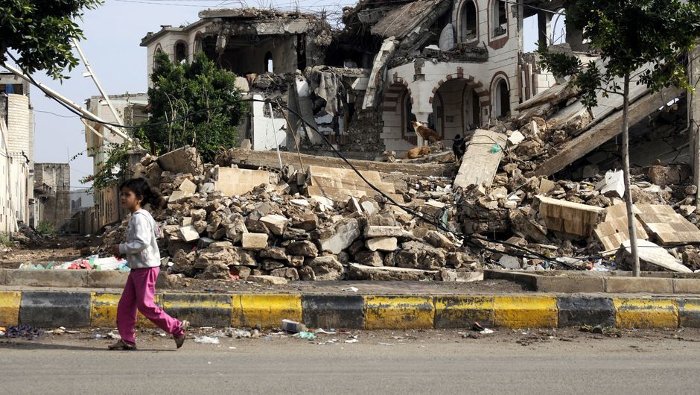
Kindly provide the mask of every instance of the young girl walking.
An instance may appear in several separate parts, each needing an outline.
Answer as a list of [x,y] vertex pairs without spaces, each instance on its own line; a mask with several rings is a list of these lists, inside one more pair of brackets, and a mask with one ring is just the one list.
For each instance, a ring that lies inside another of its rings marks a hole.
[[161,195],[152,190],[144,178],[134,178],[126,181],[119,186],[121,205],[132,213],[128,224],[126,238],[126,242],[112,246],[112,252],[117,256],[124,256],[131,270],[119,302],[117,312],[117,326],[121,339],[108,347],[112,350],[136,350],[135,328],[138,311],[164,331],[173,335],[177,348],[182,346],[186,337],[186,331],[189,326],[189,321],[180,321],[170,316],[154,303],[155,287],[159,272],[160,262],[160,255],[156,238],[156,224],[151,214],[142,207],[148,203],[153,207],[161,207],[164,201]]

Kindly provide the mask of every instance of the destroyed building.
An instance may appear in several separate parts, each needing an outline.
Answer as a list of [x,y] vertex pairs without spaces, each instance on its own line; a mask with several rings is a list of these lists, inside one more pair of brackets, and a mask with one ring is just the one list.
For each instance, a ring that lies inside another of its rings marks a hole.
[[[101,119],[108,122],[130,126],[135,126],[147,120],[146,108],[148,104],[148,96],[144,93],[127,93],[119,95],[110,95],[108,100],[101,96],[93,96],[85,101],[87,110]],[[100,189],[93,193],[94,205],[88,209],[81,212],[78,222],[82,223],[81,233],[94,233],[106,225],[116,222],[124,218],[125,212],[120,208],[119,195],[116,185],[115,187]],[[93,174],[97,174],[103,164],[109,156],[109,152],[115,145],[125,143],[124,138],[116,134],[102,123],[83,120],[87,150],[87,155],[93,159]]]
[[66,231],[66,227],[71,218],[70,181],[70,164],[66,163],[34,163],[34,188],[36,210],[35,211],[35,221],[37,226],[41,224],[48,225],[57,232],[62,232]]
[[[467,280],[481,268],[541,270],[568,268],[598,270],[626,269],[629,240],[619,173],[619,135],[622,123],[622,97],[600,94],[597,108],[587,109],[574,88],[539,67],[536,55],[526,53],[525,18],[535,18],[540,31],[536,39],[547,41],[553,34],[553,16],[565,13],[562,1],[394,1],[366,0],[344,11],[344,30],[331,32],[322,20],[312,15],[246,9],[203,11],[199,22],[180,28],[165,27],[141,42],[148,48],[150,69],[154,52],[162,50],[178,61],[190,60],[205,35],[215,48],[208,56],[239,75],[238,85],[251,98],[280,100],[291,109],[283,112],[267,103],[254,103],[244,134],[253,147],[226,151],[213,163],[201,163],[188,147],[155,158],[146,156],[134,168],[134,174],[145,176],[168,197],[168,207],[156,217],[163,222],[171,273],[207,279],[268,275],[289,280],[336,279],[414,279]],[[651,256],[642,257],[646,268],[685,272],[700,268],[700,253],[692,244],[700,243],[697,188],[689,184],[689,157],[685,93],[671,87],[655,93],[633,80],[629,115],[632,137],[633,184],[631,190],[639,234]],[[411,125],[414,120],[426,124],[445,143],[460,135],[468,137],[466,151],[459,161],[439,143],[424,141]],[[566,26],[556,49],[574,54],[584,61],[601,62],[582,42],[582,34]],[[288,70],[254,50],[255,42],[287,43],[297,64]],[[349,162],[324,156],[329,149],[310,128],[317,129],[348,158],[373,159],[387,151],[386,162],[356,160]],[[320,26],[332,37],[309,54],[309,31]],[[237,53],[256,54],[255,69],[248,70],[226,58]],[[435,151],[421,158],[403,159],[402,153],[427,144]],[[301,150],[315,155],[272,151],[279,146],[295,151],[295,133],[302,137]],[[278,30],[267,28],[272,17],[285,21]],[[109,231],[105,242],[116,239],[123,226]],[[289,21],[306,21],[306,30]]]
[[[344,9],[344,30],[332,32],[327,24],[317,15],[252,9],[207,10],[200,13],[200,21],[181,27],[163,26],[160,31],[147,34],[140,45],[147,47],[148,74],[152,72],[154,53],[164,51],[174,61],[190,61],[196,52],[202,51],[221,66],[236,73],[242,89],[257,98],[282,97],[283,101],[347,154],[372,159],[386,149],[401,154],[422,142],[411,126],[412,121],[424,122],[446,140],[513,114],[516,105],[553,86],[553,76],[538,67],[534,58],[524,53],[523,19],[536,14],[545,30],[541,37],[546,37],[552,18],[551,10],[563,8],[561,2],[530,1],[515,3],[492,0],[420,0],[416,1],[361,1],[355,7]],[[294,149],[294,143],[284,131],[287,123],[281,114],[270,116],[262,103],[254,103],[246,134],[255,150],[266,150],[281,145]],[[321,140],[290,112],[289,118],[293,131],[300,133],[308,150],[325,150]],[[580,34],[570,33],[571,47],[580,47]]]

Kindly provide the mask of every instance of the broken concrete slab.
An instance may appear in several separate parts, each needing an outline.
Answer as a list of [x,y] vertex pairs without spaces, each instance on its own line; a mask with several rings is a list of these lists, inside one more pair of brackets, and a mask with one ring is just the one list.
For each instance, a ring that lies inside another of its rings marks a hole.
[[465,188],[471,185],[479,185],[490,186],[496,174],[502,158],[503,158],[503,149],[506,145],[506,135],[487,130],[477,129],[472,138],[463,157],[460,168],[453,184],[454,188],[458,187]]
[[[663,268],[671,271],[683,273],[690,273],[693,271],[685,266],[665,249],[647,240],[637,240],[639,260],[645,263]],[[623,255],[618,259],[629,259],[631,256],[631,252],[630,241],[628,240],[622,244],[618,253]]]
[[175,173],[189,173],[195,175],[201,175],[203,172],[203,163],[196,149],[197,148],[187,146],[164,154],[157,158],[157,162],[161,169]]
[[199,234],[196,230],[194,226],[190,225],[186,226],[184,226],[179,229],[179,233],[180,239],[186,242],[191,242],[196,240],[200,238]]
[[625,190],[624,179],[624,175],[622,170],[617,171],[609,171],[605,173],[604,179],[599,182],[596,186],[596,190],[600,191],[604,195],[608,197],[612,197],[623,198]]
[[700,231],[697,226],[693,224],[677,213],[671,206],[663,205],[638,205],[639,211],[638,218],[650,232],[654,239],[662,245],[674,245],[700,243]]
[[434,270],[424,270],[407,268],[389,267],[377,267],[361,265],[356,263],[349,263],[348,277],[353,280],[397,281],[410,281],[433,280],[440,271]]
[[[620,203],[606,208],[606,214],[605,221],[601,223],[595,228],[594,233],[596,237],[601,243],[606,251],[617,250],[623,242],[629,240],[628,222],[627,217],[627,212],[625,203]],[[640,239],[648,239],[648,235],[640,221],[635,221],[637,238]],[[633,205],[633,212],[638,215],[639,209]]]
[[179,191],[183,191],[184,192],[190,196],[193,196],[197,191],[197,185],[188,179],[184,179],[178,188]]
[[168,203],[177,203],[190,198],[194,195],[193,194],[186,191],[178,190],[174,190],[171,194],[168,199]]
[[[421,176],[447,176],[453,172],[455,167],[454,163],[422,163],[418,164],[398,162],[383,162],[349,159],[350,163],[360,171],[375,171],[383,173],[392,173],[396,172],[408,175]],[[227,151],[227,166],[232,164],[261,167],[273,169],[280,169],[278,154],[273,151],[256,151],[239,149],[235,148]],[[339,158],[315,155],[301,154],[294,152],[280,152],[283,164],[297,164],[301,161],[303,165],[301,171],[306,172],[310,166],[330,167],[348,169],[347,163]]]
[[221,192],[226,196],[239,196],[251,191],[256,187],[263,184],[269,184],[271,173],[263,170],[254,170],[223,167],[219,167],[214,171],[215,186],[215,190]]
[[[337,201],[347,201],[350,197],[360,198],[379,194],[352,169],[343,169],[330,167],[312,166],[308,166],[308,177],[309,181],[308,192],[312,197],[321,196]],[[382,181],[380,173],[375,171],[360,171],[363,177],[384,193],[391,196],[398,201],[403,201],[402,197],[396,194],[394,184]]]
[[[592,126],[582,134],[564,144],[558,149],[558,153],[541,164],[532,174],[536,176],[548,176],[558,172],[611,139],[621,133],[622,118],[622,111],[618,111],[612,114],[606,114],[602,117],[596,117],[600,122]],[[681,91],[677,88],[671,87],[656,93],[646,93],[630,105],[629,124],[633,125],[644,119],[651,113],[666,105],[671,98],[679,97]]]
[[338,254],[351,245],[361,234],[360,227],[358,220],[353,218],[351,219],[344,220],[336,224],[333,234],[329,237],[325,238],[320,241],[322,250],[330,252],[334,254]]
[[606,210],[603,208],[576,203],[563,200],[554,199],[539,195],[535,198],[540,201],[539,208],[540,216],[543,218],[548,229],[576,236],[586,237],[590,235],[599,223],[604,220]]
[[272,215],[267,215],[260,218],[260,221],[265,224],[265,225],[274,235],[281,236],[283,235],[289,220],[285,217],[281,215],[274,214]]

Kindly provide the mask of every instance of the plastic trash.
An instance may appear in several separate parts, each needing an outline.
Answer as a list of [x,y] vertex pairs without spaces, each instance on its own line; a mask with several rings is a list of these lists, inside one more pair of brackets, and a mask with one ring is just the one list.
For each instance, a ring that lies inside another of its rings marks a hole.
[[494,143],[490,150],[490,153],[494,154],[498,153],[502,151],[502,149],[499,144]]
[[315,340],[316,338],[316,334],[307,331],[303,331],[293,335],[295,336],[305,340]]
[[194,342],[196,343],[207,344],[219,344],[220,342],[219,338],[210,336],[195,336]]

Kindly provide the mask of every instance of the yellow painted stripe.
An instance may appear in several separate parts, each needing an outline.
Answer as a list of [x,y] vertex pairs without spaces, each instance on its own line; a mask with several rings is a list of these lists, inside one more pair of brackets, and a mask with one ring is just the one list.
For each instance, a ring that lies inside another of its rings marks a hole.
[[[91,320],[91,327],[116,327],[117,307],[121,294],[103,293],[91,293],[91,310],[90,314]],[[137,318],[137,326],[144,327],[155,328],[155,325],[143,316],[142,314],[138,313]],[[156,295],[156,303],[160,305],[160,295]]]
[[233,300],[232,323],[233,326],[253,327],[258,326],[262,328],[267,328],[280,327],[283,319],[288,319],[296,321],[302,321],[302,308],[301,295],[263,294],[258,295],[236,295],[232,296]]
[[434,323],[435,307],[432,297],[369,296],[365,296],[365,329],[428,329],[433,328]]
[[621,298],[613,298],[613,302],[616,310],[616,327],[621,328],[677,328],[679,324],[678,317],[678,306],[677,301],[669,299],[663,299]]
[[5,326],[11,326],[19,324],[19,313],[21,302],[21,292],[17,291],[0,291],[0,325]]
[[496,326],[511,328],[556,328],[558,324],[558,312],[556,298],[553,296],[536,296],[496,296],[494,299],[494,322]]
[[449,328],[470,327],[476,321],[486,325],[492,325],[494,320],[493,312],[494,304],[494,296],[435,296],[435,324],[437,328]]

